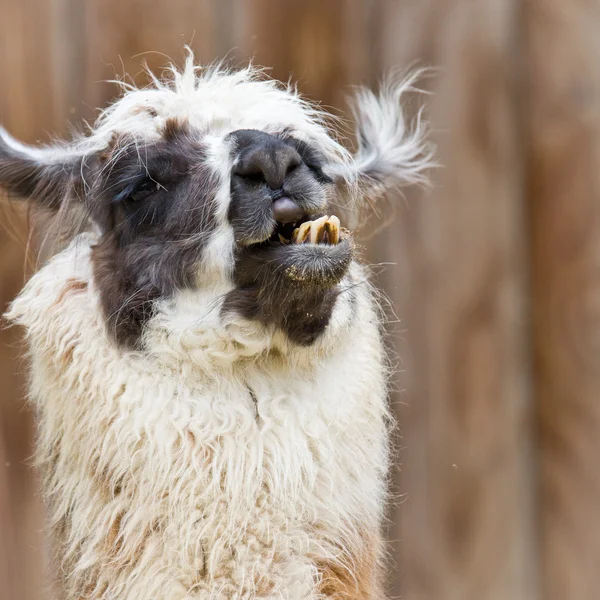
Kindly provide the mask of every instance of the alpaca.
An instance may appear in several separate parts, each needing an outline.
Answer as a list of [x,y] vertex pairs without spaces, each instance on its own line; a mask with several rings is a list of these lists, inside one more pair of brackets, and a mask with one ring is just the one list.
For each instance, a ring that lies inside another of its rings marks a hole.
[[10,321],[24,326],[30,357],[30,396],[38,418],[37,452],[53,547],[56,597],[62,600],[304,599],[384,599],[381,531],[389,459],[388,364],[382,341],[380,311],[351,233],[371,218],[371,206],[389,189],[403,183],[421,183],[432,160],[420,118],[407,128],[399,100],[414,86],[414,77],[383,85],[379,95],[360,89],[355,105],[358,147],[354,155],[341,145],[326,114],[256,68],[196,67],[190,55],[181,71],[175,68],[143,90],[125,84],[121,97],[102,113],[90,133],[67,143],[38,148],[25,146],[0,129],[0,186],[10,195],[25,199],[61,220],[77,214],[85,226],[31,278],[6,315]]

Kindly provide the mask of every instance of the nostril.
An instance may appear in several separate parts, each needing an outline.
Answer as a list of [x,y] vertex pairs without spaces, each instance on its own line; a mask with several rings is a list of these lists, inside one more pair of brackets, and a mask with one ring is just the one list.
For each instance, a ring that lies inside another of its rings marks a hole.
[[252,172],[246,173],[240,176],[247,180],[263,183],[265,182],[265,178],[263,173],[259,171],[255,172]]
[[306,213],[303,208],[287,196],[283,196],[273,202],[273,216],[278,223],[285,224],[292,223],[300,220],[306,216]]
[[259,168],[254,165],[238,165],[233,169],[233,174],[238,176],[244,179],[255,182],[265,182],[265,176],[263,171]]

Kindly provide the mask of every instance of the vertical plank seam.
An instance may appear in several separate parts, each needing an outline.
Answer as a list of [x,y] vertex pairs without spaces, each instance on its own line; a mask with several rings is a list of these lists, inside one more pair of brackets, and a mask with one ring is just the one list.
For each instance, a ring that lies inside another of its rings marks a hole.
[[532,142],[530,93],[532,84],[530,74],[530,13],[528,9],[528,2],[515,2],[514,27],[515,39],[512,61],[515,72],[515,88],[514,95],[516,140],[520,141],[515,150],[518,154],[521,206],[520,213],[524,243],[525,265],[522,275],[523,299],[522,313],[524,318],[526,353],[528,362],[526,370],[528,374],[526,396],[528,404],[526,414],[527,421],[530,478],[529,483],[529,490],[531,518],[532,553],[533,583],[535,597],[540,600],[546,597],[543,582],[541,558],[541,549],[543,542],[543,531],[541,517],[541,449],[539,445],[539,427],[538,394],[535,370],[535,331],[533,317],[534,304],[532,275],[534,268],[532,238],[534,231],[533,215],[531,208],[530,166]]

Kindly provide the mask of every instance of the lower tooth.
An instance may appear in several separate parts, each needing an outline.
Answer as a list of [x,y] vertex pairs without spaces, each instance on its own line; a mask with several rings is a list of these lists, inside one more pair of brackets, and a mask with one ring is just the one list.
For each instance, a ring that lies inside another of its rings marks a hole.
[[278,234],[279,239],[281,243],[286,244],[290,243],[288,242],[290,241],[283,236],[284,235]]

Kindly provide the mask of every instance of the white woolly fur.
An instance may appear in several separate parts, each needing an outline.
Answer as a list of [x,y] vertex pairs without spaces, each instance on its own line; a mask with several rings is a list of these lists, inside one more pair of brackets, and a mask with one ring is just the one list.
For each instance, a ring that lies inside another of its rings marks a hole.
[[45,474],[44,487],[63,572],[61,598],[177,599],[250,598],[320,599],[324,565],[336,565],[352,574],[356,561],[378,559],[377,541],[384,503],[387,462],[386,376],[377,315],[361,268],[355,265],[347,283],[358,287],[356,314],[352,322],[345,319],[343,306],[318,348],[300,349],[279,345],[274,332],[259,331],[252,322],[218,322],[218,295],[183,293],[160,311],[148,329],[148,353],[123,353],[107,338],[90,272],[89,249],[94,237],[85,234],[38,272],[13,304],[7,317],[26,327],[31,359],[31,396],[39,415],[38,456]]
[[[223,317],[220,310],[224,294],[230,290],[232,233],[227,223],[227,153],[222,140],[231,130],[244,128],[278,131],[285,127],[319,147],[352,188],[364,173],[382,166],[388,186],[400,179],[419,180],[431,157],[419,158],[422,130],[407,136],[397,105],[403,87],[385,89],[380,99],[364,91],[358,100],[368,143],[354,159],[332,136],[321,113],[301,100],[295,91],[259,77],[252,68],[233,73],[216,68],[199,73],[189,58],[185,69],[145,90],[128,89],[122,98],[103,113],[91,135],[59,150],[54,159],[104,149],[115,133],[127,133],[141,142],[158,137],[168,119],[177,119],[206,134],[210,149],[209,158],[225,180],[218,196],[217,226],[207,247],[198,290],[180,292],[160,303],[144,331],[144,351],[118,349],[106,332],[90,262],[91,233],[82,234],[34,276],[11,307],[7,318],[25,327],[31,362],[30,396],[39,416],[38,458],[42,469],[57,563],[57,599],[152,600],[382,598],[380,526],[384,509],[388,451],[387,369],[380,333],[380,315],[363,267],[354,262],[340,285],[341,291],[326,333],[308,349],[292,345],[282,333],[235,316]],[[33,157],[54,160],[44,148]]]

